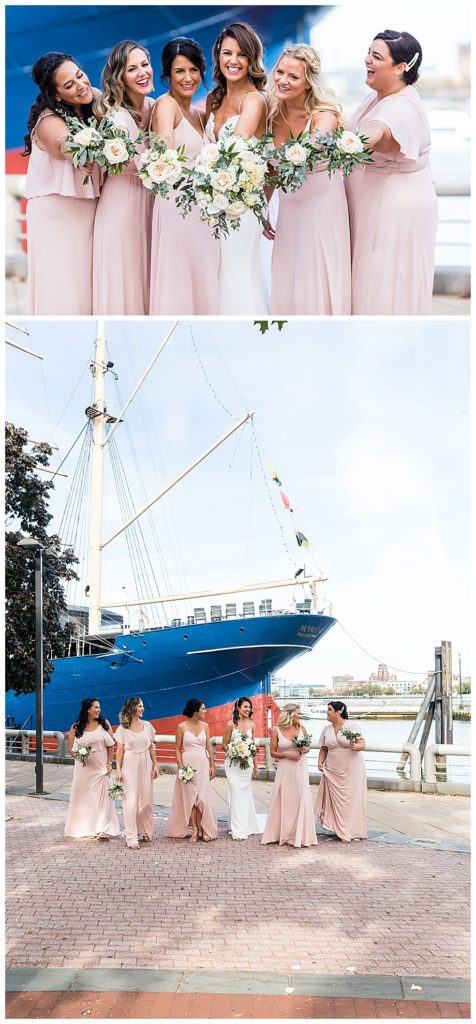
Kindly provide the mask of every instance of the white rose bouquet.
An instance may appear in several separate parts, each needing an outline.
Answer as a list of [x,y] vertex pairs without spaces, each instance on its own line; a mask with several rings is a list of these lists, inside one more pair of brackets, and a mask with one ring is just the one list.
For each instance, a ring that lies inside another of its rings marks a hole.
[[227,745],[227,756],[232,764],[237,764],[241,769],[245,770],[251,766],[251,762],[257,753],[257,747],[251,737],[240,733],[240,737],[236,737]]
[[362,738],[362,733],[348,729],[344,727],[340,731],[342,736],[347,739],[350,743],[354,743],[358,739]]
[[[66,116],[62,114],[69,130],[66,140],[69,144],[66,152],[72,156],[73,166],[78,167],[95,162],[100,166],[106,168],[108,175],[121,174],[126,163],[134,157],[137,152],[136,147],[125,130],[117,126],[111,117],[103,117],[98,122],[96,118],[91,118],[87,126],[76,117]],[[90,177],[88,173],[83,180],[83,184],[87,183]]]
[[299,750],[309,747],[312,741],[312,734],[308,734],[306,735],[294,737],[292,741],[294,746]]
[[266,211],[267,207],[264,187],[266,168],[261,141],[253,138],[247,140],[232,134],[231,125],[218,142],[205,145],[196,160],[193,169],[189,171],[176,197],[176,204],[182,216],[186,216],[195,204],[200,208],[200,220],[210,223],[215,238],[229,235],[230,230],[239,228],[241,216],[250,209],[264,227],[267,222]]
[[195,770],[191,765],[188,765],[178,769],[178,777],[180,781],[187,784],[193,782]]
[[92,744],[88,743],[84,743],[79,745],[75,753],[76,759],[81,762],[84,767],[90,755],[92,748]]
[[363,135],[340,128],[325,135],[315,132],[303,131],[279,147],[273,148],[270,144],[272,136],[267,135],[266,140],[268,159],[272,172],[267,178],[267,183],[272,184],[286,192],[295,192],[304,184],[309,174],[313,173],[320,164],[326,163],[329,176],[339,170],[346,177],[356,166],[373,160],[372,151],[366,146],[367,140]]
[[183,166],[186,160],[183,146],[177,150],[169,148],[166,142],[157,135],[151,135],[150,146],[140,157],[140,167],[138,175],[143,185],[155,195],[159,195],[164,198],[169,196],[172,189],[176,187],[186,174],[188,169]]

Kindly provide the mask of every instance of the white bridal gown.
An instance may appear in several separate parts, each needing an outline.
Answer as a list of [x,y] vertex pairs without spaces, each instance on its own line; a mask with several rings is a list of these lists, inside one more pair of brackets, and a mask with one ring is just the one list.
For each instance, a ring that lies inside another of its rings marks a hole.
[[[230,229],[230,235],[220,239],[219,296],[219,315],[249,315],[254,316],[269,313],[269,306],[262,257],[262,226],[252,212],[248,212],[241,217],[240,226],[237,230]],[[215,135],[215,115],[212,111],[207,122],[205,132],[207,140],[214,143],[218,141]],[[238,114],[227,120],[218,132],[221,139],[226,127],[235,126],[240,118]]]
[[[242,769],[239,765],[231,764],[227,756],[225,763],[225,771],[228,782],[228,794],[230,809],[230,829],[233,839],[245,839],[250,835],[261,834],[263,829],[259,826],[255,808],[252,790],[252,763],[248,769]],[[231,735],[230,741],[242,735],[240,730],[234,728]],[[251,735],[251,730],[247,730],[246,735]]]

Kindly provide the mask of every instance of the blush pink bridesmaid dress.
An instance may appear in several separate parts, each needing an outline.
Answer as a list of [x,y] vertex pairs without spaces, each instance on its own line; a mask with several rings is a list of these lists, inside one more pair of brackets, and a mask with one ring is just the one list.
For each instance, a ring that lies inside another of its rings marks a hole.
[[438,211],[437,200],[429,162],[431,136],[428,120],[419,94],[413,86],[406,86],[402,90],[379,101],[375,94],[368,95],[350,120],[349,127],[360,129],[365,135],[365,126],[372,121],[381,122],[389,128],[400,149],[395,156],[374,153],[374,162],[352,171],[346,181],[350,220],[352,252],[352,313],[358,315],[426,315],[431,313]]
[[[363,753],[352,749],[349,741],[339,733],[336,735],[334,728],[330,723],[324,729],[319,740],[319,745],[327,747],[328,751],[323,767],[323,773],[318,789],[316,804],[316,813],[321,826],[346,841],[367,838],[366,817],[367,783]],[[346,722],[344,726],[354,732],[359,731],[357,723]]]
[[92,837],[102,833],[109,836],[117,836],[119,832],[119,823],[114,803],[108,796],[108,789],[112,783],[107,770],[107,762],[114,747],[114,741],[106,730],[99,725],[95,730],[83,733],[79,740],[75,738],[73,745],[74,752],[83,744],[91,744],[92,748],[88,759],[85,764],[75,760],[70,798],[64,833],[67,838],[79,838]]
[[54,116],[52,112],[43,112],[31,134],[32,146],[26,178],[25,196],[27,200],[28,292],[28,313],[34,315],[92,315],[92,296],[93,228],[99,193],[100,172],[97,166],[93,168],[89,182],[83,186],[84,170],[74,168],[70,160],[53,158],[37,144],[36,135],[39,124],[45,117]]
[[124,752],[122,764],[122,777],[123,795],[122,804],[126,843],[130,847],[137,847],[139,835],[151,841],[153,835],[154,817],[153,782],[152,774],[153,766],[149,751],[150,745],[155,736],[155,730],[151,723],[144,721],[142,732],[136,732],[121,725],[115,731],[115,741],[124,745]]
[[[349,219],[343,179],[339,173],[334,173],[330,179],[324,166],[323,167],[310,174],[302,187],[292,194],[279,191],[279,208],[272,259],[271,311],[273,315],[349,315],[351,310],[351,273]],[[307,122],[305,130],[309,130],[311,121]]]
[[170,838],[182,838],[186,836],[190,822],[190,817],[193,806],[197,806],[202,815],[200,829],[213,840],[217,838],[217,822],[213,804],[213,791],[209,774],[210,765],[206,751],[206,734],[204,730],[196,737],[191,731],[184,731],[183,738],[182,757],[184,766],[191,765],[195,770],[193,781],[189,783],[182,782],[176,776],[170,813],[166,834]]
[[[98,315],[145,315],[149,313],[150,253],[153,198],[137,176],[140,156],[147,146],[145,142],[137,144],[137,156],[127,163],[120,175],[107,176],[103,183],[94,226],[93,263],[93,314]],[[140,129],[128,111],[121,109],[110,111],[110,115],[118,126],[127,131],[134,143],[137,139]],[[152,102],[146,98],[147,112],[147,124],[152,110]]]
[[[210,226],[200,220],[200,211],[196,205],[184,219],[179,212],[172,192],[170,198],[155,197],[152,224],[151,282],[150,297],[150,314],[179,316],[192,315],[218,315],[218,281],[220,250],[219,242],[213,236]],[[184,146],[188,167],[192,166],[203,145],[203,138],[188,120],[183,117],[174,132],[174,149]]]
[[[298,848],[317,845],[316,832],[307,760],[307,755],[302,755],[298,761],[284,758],[278,760],[273,792],[262,840],[263,845],[270,843],[288,844]],[[276,726],[278,734],[278,750],[294,749],[292,740],[284,736]],[[304,735],[301,729],[300,735]]]

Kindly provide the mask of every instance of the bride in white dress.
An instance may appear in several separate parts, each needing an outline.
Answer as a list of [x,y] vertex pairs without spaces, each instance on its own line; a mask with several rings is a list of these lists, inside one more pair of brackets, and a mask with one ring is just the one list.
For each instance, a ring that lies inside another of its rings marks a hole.
[[[209,142],[217,142],[226,127],[233,127],[235,133],[243,138],[260,137],[265,133],[267,122],[267,101],[265,93],[266,75],[262,62],[263,50],[260,39],[250,26],[237,22],[227,26],[216,40],[213,50],[215,89],[207,96],[205,133]],[[226,315],[242,314],[255,316],[269,312],[262,258],[262,227],[253,213],[247,212],[241,219],[239,228],[220,240],[219,301],[219,313]]]
[[[263,830],[259,826],[255,808],[252,790],[252,779],[257,777],[258,772],[255,758],[252,766],[244,770],[238,765],[232,764],[226,756],[225,765],[225,771],[228,782],[228,787],[230,810],[230,829],[233,840],[244,840],[250,835],[261,834]],[[223,746],[225,750],[231,740],[240,735],[251,735],[254,739],[255,725],[252,719],[252,701],[246,697],[241,697],[235,702],[232,720],[226,724],[223,735]]]

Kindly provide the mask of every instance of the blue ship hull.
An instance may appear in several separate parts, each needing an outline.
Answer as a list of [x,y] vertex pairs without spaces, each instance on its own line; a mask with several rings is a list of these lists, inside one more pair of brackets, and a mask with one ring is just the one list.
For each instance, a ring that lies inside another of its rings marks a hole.
[[[173,731],[174,720],[181,716],[184,705],[190,697],[197,696],[213,712],[212,719],[217,725],[224,717],[217,712],[244,694],[254,698],[269,693],[269,678],[294,657],[313,648],[336,621],[331,617],[317,614],[285,614],[164,628],[108,638],[115,645],[107,653],[91,654],[53,660],[54,669],[50,681],[44,686],[44,729],[66,731],[77,718],[81,699],[92,695],[100,700],[102,712],[114,726],[118,723],[118,713],[126,697],[140,694],[145,706],[144,717],[166,732]],[[16,695],[9,691],[6,696],[6,713],[20,728],[28,718],[28,728],[35,728],[35,693]]]

